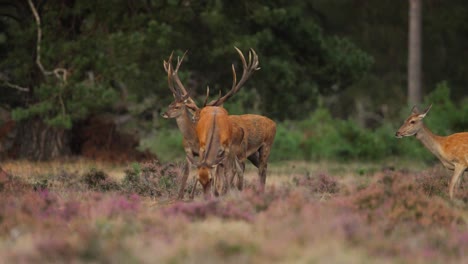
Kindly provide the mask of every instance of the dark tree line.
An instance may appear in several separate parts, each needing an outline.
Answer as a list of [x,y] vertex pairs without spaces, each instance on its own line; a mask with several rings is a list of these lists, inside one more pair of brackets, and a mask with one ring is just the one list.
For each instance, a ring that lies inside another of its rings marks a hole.
[[[56,154],[46,153],[31,155],[36,158],[45,158],[69,152],[67,140],[76,123],[92,115],[104,112],[129,111],[140,113],[150,109],[163,109],[172,99],[161,62],[172,52],[179,56],[188,51],[180,75],[193,97],[202,102],[208,84],[214,97],[220,90],[225,92],[231,84],[231,63],[238,64],[234,46],[244,50],[254,48],[259,55],[261,68],[227,106],[234,112],[258,112],[279,120],[304,118],[327,98],[339,97],[339,103],[327,101],[338,113],[350,113],[356,107],[349,98],[371,96],[375,105],[391,98],[392,103],[405,103],[407,25],[408,3],[403,1],[302,1],[298,0],[248,1],[231,1],[149,0],[145,1],[37,0],[1,0],[0,5],[0,88],[2,92],[0,102],[24,128],[24,138],[38,139],[42,131],[51,131],[42,140],[56,143]],[[459,43],[467,43],[466,13],[458,12],[447,22],[444,15],[457,10],[467,10],[467,5],[462,1],[443,2],[434,0],[426,0],[423,18],[423,35],[424,49],[424,61],[438,61],[423,65],[423,81],[428,91],[437,82],[447,80],[456,87],[460,87],[467,82],[464,73],[468,68],[462,64],[462,54],[451,61],[453,51],[466,52]],[[33,149],[26,153],[38,152],[43,143],[26,142],[24,147]],[[446,38],[439,38],[434,35],[447,23]],[[39,28],[30,3],[35,7],[41,23]],[[38,55],[45,70],[52,73],[46,75],[37,62]],[[38,43],[38,29],[42,30],[42,41]],[[462,94],[464,90],[455,88],[455,96]],[[28,127],[38,127],[32,132]]]

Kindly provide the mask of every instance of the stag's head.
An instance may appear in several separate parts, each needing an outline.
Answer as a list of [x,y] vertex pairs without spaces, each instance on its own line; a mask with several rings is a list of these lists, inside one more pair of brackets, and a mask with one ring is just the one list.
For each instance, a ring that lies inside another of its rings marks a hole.
[[412,136],[417,134],[423,127],[423,120],[426,115],[429,111],[431,109],[432,105],[430,105],[427,109],[422,112],[420,112],[416,106],[414,106],[410,115],[405,121],[401,127],[398,130],[395,135],[397,138],[401,138],[405,136]]
[[177,64],[175,68],[173,67],[172,62],[173,58],[173,54],[171,54],[168,60],[163,63],[166,72],[168,76],[168,85],[172,93],[175,101],[171,103],[168,108],[167,111],[162,114],[162,117],[167,118],[176,118],[182,115],[187,111],[193,116],[198,109],[198,108],[183,85],[178,75],[178,71],[186,54],[185,52],[182,58],[177,57]]

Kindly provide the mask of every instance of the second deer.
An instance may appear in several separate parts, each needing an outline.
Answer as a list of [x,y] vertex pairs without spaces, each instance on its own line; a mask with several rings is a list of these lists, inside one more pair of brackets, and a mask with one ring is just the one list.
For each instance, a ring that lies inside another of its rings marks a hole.
[[439,136],[434,134],[424,125],[423,120],[433,105],[430,105],[427,109],[421,112],[414,106],[411,114],[395,134],[396,138],[401,138],[405,136],[414,136],[423,143],[424,146],[438,158],[447,169],[455,171],[454,172],[450,182],[449,191],[450,200],[454,198],[454,190],[464,172],[468,170],[468,132],[457,133],[447,136]]

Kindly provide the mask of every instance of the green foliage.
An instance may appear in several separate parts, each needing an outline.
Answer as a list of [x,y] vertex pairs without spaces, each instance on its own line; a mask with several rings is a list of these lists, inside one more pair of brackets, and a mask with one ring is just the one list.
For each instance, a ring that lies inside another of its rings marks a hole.
[[[5,25],[7,32],[3,47],[6,52],[0,64],[0,71],[10,70],[12,81],[35,89],[22,101],[15,117],[19,120],[36,117],[44,118],[49,124],[69,128],[73,122],[87,116],[93,111],[102,111],[110,102],[103,100],[115,97],[107,95],[114,89],[125,86],[128,90],[129,97],[137,103],[149,96],[155,96],[158,103],[172,100],[162,64],[172,51],[180,56],[185,50],[189,51],[180,72],[181,79],[187,84],[187,80],[196,81],[187,85],[196,98],[204,96],[204,90],[194,90],[209,84],[215,94],[226,86],[230,87],[231,73],[229,65],[234,62],[238,71],[240,67],[233,45],[245,51],[253,47],[259,55],[262,70],[249,80],[246,90],[253,88],[260,99],[253,109],[249,107],[251,100],[244,97],[234,97],[232,103],[241,111],[268,113],[270,117],[277,119],[299,119],[315,108],[315,99],[318,92],[328,93],[343,90],[356,81],[369,69],[373,59],[348,39],[341,36],[327,34],[316,19],[314,7],[301,1],[253,1],[237,3],[226,1],[212,1],[186,4],[182,1],[161,2],[157,1],[128,3],[128,5],[102,3],[86,0],[70,3],[65,10],[53,1],[45,3],[41,10],[42,29],[41,60],[46,70],[61,67],[71,70],[67,86],[62,86],[49,79],[31,76],[31,71],[39,76],[32,45],[36,36],[34,21],[25,16],[23,25],[10,20]],[[88,100],[84,83],[88,82],[90,73],[94,76],[94,83],[87,87],[95,100]],[[295,93],[284,93],[293,89]]]
[[426,96],[424,100],[424,105],[420,108],[426,107],[432,104],[433,106],[424,120],[425,124],[435,133],[442,135],[448,135],[457,132],[465,131],[468,126],[468,119],[466,118],[468,114],[468,108],[466,104],[461,103],[459,108],[451,99],[451,89],[447,82],[441,82],[436,86],[435,90]]
[[170,128],[160,128],[154,136],[148,137],[146,139],[142,140],[140,144],[142,149],[148,149],[153,153],[157,153],[158,157],[161,161],[166,161],[183,160],[185,157],[185,153],[182,144],[182,135],[178,129]]
[[283,160],[292,160],[301,159],[303,155],[299,152],[302,136],[302,134],[294,128],[296,126],[291,122],[286,121],[277,124],[277,127],[275,139],[271,152],[270,156],[270,160],[276,161]]
[[302,150],[306,159],[329,159],[333,157],[337,157],[340,152],[344,152],[347,147],[344,143],[344,139],[340,135],[335,125],[335,121],[342,122],[333,119],[328,110],[323,108],[319,108],[307,119],[300,122],[300,130],[305,132],[304,133],[303,143],[301,144]]
[[[318,160],[322,159],[331,160],[380,160],[394,156],[398,156],[429,162],[436,159],[419,141],[412,137],[400,139],[396,139],[394,135],[396,131],[410,113],[410,109],[403,109],[399,120],[395,125],[387,122],[373,130],[360,127],[357,123],[350,119],[346,120],[334,118],[326,108],[319,108],[306,119],[299,121],[279,123],[277,133],[272,151],[271,160],[299,159],[310,160]],[[446,135],[464,130],[458,128],[462,126],[467,127],[466,123],[467,107],[463,105],[457,106],[450,99],[450,89],[446,83],[442,83],[431,93],[425,99],[425,105],[433,104],[432,109],[425,118],[426,125],[435,133]]]
[[331,80],[331,84],[346,86],[359,80],[363,74],[369,71],[374,62],[373,58],[368,54],[361,50],[352,42],[349,39],[334,37],[325,39],[325,45],[328,49],[326,51],[326,57],[330,64],[328,67],[324,67],[321,71],[321,76],[330,76]]
[[13,119],[18,121],[37,117],[41,117],[46,123],[52,126],[70,129],[74,121],[86,118],[91,113],[105,109],[111,105],[117,98],[117,93],[112,88],[99,85],[88,85],[80,83],[63,86],[43,84],[36,89],[37,99],[37,103],[28,105],[25,107],[20,107],[13,110],[12,115]]

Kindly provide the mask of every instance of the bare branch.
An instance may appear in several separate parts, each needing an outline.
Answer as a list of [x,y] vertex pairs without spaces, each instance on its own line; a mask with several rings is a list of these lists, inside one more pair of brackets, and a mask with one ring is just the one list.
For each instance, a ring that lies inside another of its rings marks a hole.
[[30,89],[26,87],[22,87],[18,85],[14,84],[11,83],[7,81],[3,81],[3,84],[8,87],[15,89],[21,92],[29,92],[30,90]]
[[68,73],[67,69],[63,68],[55,68],[55,69],[51,71],[47,71],[44,67],[41,62],[41,47],[42,35],[41,22],[40,17],[37,11],[37,10],[32,2],[32,0],[28,0],[28,3],[34,16],[36,22],[37,30],[36,59],[36,63],[43,74],[45,76],[51,75],[55,75],[58,79],[64,83],[66,83],[67,79]]

